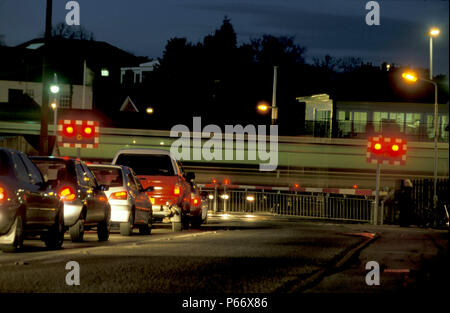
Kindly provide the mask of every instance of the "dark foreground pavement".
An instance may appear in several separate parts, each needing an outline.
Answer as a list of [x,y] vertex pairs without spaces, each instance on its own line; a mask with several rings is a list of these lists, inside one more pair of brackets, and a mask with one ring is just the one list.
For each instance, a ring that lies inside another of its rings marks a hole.
[[[448,233],[444,231],[415,228],[401,228],[397,226],[378,226],[317,221],[309,221],[293,218],[274,217],[267,215],[248,216],[242,215],[238,217],[212,217],[210,223],[199,229],[172,234],[166,226],[155,228],[151,236],[122,237],[118,234],[113,234],[107,243],[97,243],[95,234],[86,235],[87,242],[78,244],[71,243],[66,236],[64,249],[57,251],[45,251],[39,241],[26,241],[27,247],[24,253],[12,254],[0,253],[0,292],[53,292],[164,293],[180,293],[188,295],[225,294],[248,294],[327,293],[389,293],[415,291],[448,290]],[[380,285],[368,286],[365,279],[367,272],[365,266],[368,261],[377,261],[381,267]],[[70,286],[66,285],[66,264],[71,260],[80,264],[80,286]]]

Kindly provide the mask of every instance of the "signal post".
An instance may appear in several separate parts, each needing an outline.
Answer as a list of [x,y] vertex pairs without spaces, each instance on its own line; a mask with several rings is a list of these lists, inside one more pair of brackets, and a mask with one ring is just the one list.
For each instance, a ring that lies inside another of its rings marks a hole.
[[[379,194],[381,170],[381,164],[402,165],[406,165],[407,140],[394,137],[385,137],[381,136],[369,137],[367,146],[366,162],[376,164],[376,188],[374,212],[374,224],[378,225],[378,214]],[[384,221],[381,217],[381,223]]]

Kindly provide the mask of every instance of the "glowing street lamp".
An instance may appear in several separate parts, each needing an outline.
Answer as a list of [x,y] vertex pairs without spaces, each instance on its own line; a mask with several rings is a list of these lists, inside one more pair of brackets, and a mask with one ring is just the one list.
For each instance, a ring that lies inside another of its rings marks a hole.
[[53,84],[53,85],[50,86],[50,89],[51,93],[55,94],[59,93],[60,89],[58,85]]
[[430,65],[429,74],[430,72],[429,79],[432,80],[433,78],[433,52],[433,37],[435,37],[439,36],[440,32],[441,31],[437,28],[431,28],[428,34],[430,38]]
[[263,114],[268,112],[272,107],[270,105],[265,102],[261,102],[257,105],[257,109],[260,113],[264,113]]
[[154,109],[152,107],[148,107],[146,110],[146,113],[150,115],[154,113]]
[[[415,73],[411,72],[406,72],[402,74],[403,78],[409,82],[415,83],[419,80],[427,82],[434,85],[435,91],[434,115],[434,190],[433,199],[434,207],[436,210],[438,201],[437,194],[437,175],[438,153],[437,141],[438,137],[438,90],[437,83],[431,80],[425,79],[418,77]],[[431,66],[430,68],[430,74],[431,72]]]

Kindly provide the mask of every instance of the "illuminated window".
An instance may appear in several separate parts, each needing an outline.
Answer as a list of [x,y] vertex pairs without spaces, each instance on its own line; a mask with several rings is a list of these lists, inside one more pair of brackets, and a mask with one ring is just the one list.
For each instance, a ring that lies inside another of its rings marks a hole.
[[354,130],[355,133],[364,133],[366,132],[367,118],[367,112],[353,112]]

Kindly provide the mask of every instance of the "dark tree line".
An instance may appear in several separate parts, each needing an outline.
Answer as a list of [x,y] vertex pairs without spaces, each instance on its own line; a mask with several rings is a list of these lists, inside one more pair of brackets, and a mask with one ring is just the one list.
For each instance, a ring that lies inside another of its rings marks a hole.
[[296,44],[293,37],[276,37],[268,34],[238,46],[235,31],[229,19],[225,18],[220,28],[197,43],[188,42],[186,38],[173,38],[168,41],[158,65],[150,80],[148,89],[152,91],[153,102],[165,116],[190,124],[193,115],[202,116],[205,123],[225,124],[230,123],[270,123],[270,117],[258,115],[255,108],[259,101],[264,100],[270,103],[272,99],[273,73],[274,64],[279,66],[278,75],[277,101],[280,117],[288,125],[296,122],[299,118],[295,98],[301,96],[308,96],[319,93],[326,93],[336,100],[387,101],[429,101],[432,95],[427,88],[418,92],[403,89],[398,79],[400,69],[393,64],[388,71],[385,63],[379,67],[363,61],[361,57],[336,58],[328,55],[321,58],[314,57],[311,65],[306,63],[306,47]]

